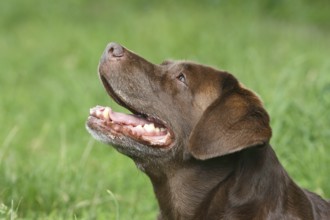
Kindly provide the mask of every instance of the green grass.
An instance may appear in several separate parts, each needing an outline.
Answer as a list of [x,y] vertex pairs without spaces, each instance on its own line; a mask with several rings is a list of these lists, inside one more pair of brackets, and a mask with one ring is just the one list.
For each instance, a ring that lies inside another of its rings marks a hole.
[[328,1],[319,0],[310,2],[301,0],[287,1],[215,1],[164,1],[160,3],[153,1],[108,1],[66,0],[53,2],[37,0],[13,0],[0,2],[0,209],[0,219],[155,219],[158,207],[148,178],[136,168],[132,161],[111,148],[93,140],[86,131],[84,125],[90,107],[97,105],[115,105],[107,96],[98,79],[96,72],[99,58],[106,44],[111,41],[116,41],[137,52],[152,62],[159,63],[165,58],[193,60],[227,70],[235,74],[243,83],[261,96],[270,115],[273,132],[272,144],[282,163],[296,182],[301,186],[317,192],[325,197],[330,197],[330,177],[329,173],[330,101],[330,10]]

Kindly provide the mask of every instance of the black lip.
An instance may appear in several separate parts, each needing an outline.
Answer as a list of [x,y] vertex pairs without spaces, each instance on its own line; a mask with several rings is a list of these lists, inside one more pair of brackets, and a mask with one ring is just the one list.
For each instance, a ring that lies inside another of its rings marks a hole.
[[153,122],[163,126],[163,127],[167,128],[173,138],[175,139],[175,136],[172,129],[170,127],[169,129],[168,123],[167,123],[156,116],[152,116],[146,113],[139,112],[119,98],[114,90],[108,82],[106,78],[102,75],[100,73],[100,78],[102,82],[105,89],[109,95],[116,103],[132,112],[134,114],[138,116],[138,117],[142,117],[151,122]]
[[139,112],[134,108],[126,103],[121,99],[119,98],[114,90],[108,82],[106,78],[105,77],[101,75],[101,80],[107,92],[113,100],[115,100],[116,103],[132,112],[135,115],[139,117],[142,117],[148,120],[148,121],[156,123],[165,126],[163,127],[167,127],[164,125],[168,123],[166,123],[157,117],[155,117],[145,113]]
[[113,89],[105,77],[101,75],[100,77],[104,87],[109,95],[116,103],[132,112],[133,114],[140,115],[144,115],[140,113],[123,101],[118,97]]

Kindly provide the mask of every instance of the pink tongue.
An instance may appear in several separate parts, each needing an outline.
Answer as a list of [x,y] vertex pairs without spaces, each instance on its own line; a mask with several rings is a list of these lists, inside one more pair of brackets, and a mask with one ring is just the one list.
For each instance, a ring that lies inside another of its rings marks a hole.
[[148,124],[151,123],[144,119],[134,115],[121,113],[112,111],[112,109],[110,109],[109,115],[111,120],[116,123],[131,125],[135,126],[140,125]]

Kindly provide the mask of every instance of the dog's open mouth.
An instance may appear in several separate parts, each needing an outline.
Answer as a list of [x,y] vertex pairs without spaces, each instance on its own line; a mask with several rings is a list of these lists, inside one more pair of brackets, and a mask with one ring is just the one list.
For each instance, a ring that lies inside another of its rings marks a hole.
[[156,147],[166,147],[170,145],[172,141],[172,138],[169,130],[163,125],[158,122],[154,119],[138,115],[115,112],[109,107],[96,106],[90,110],[90,116],[95,118],[99,120],[99,123],[102,123],[112,135],[116,136],[121,135],[127,136],[139,142]]
[[107,136],[113,138],[125,136],[130,138],[138,142],[149,146],[161,148],[165,148],[170,146],[173,142],[174,138],[173,133],[162,121],[154,117],[149,116],[138,112],[134,109],[130,107],[117,96],[115,92],[104,77],[101,76],[101,80],[107,92],[117,103],[133,112],[133,114],[128,114],[116,112],[109,107],[97,106],[91,109],[90,110],[90,119],[88,120],[94,121],[93,124],[100,128],[99,130]]

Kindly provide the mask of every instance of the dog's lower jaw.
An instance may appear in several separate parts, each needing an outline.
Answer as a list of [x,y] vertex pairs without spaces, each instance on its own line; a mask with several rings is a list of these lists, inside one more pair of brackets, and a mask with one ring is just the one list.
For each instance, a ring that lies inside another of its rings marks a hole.
[[[93,120],[87,120],[86,124],[86,128],[89,133],[97,140],[108,145],[113,146],[116,150],[125,155],[131,158],[135,161],[142,161],[144,165],[149,163],[147,162],[150,161],[155,160],[162,157],[164,153],[172,150],[172,148],[157,148],[146,145],[135,140],[129,137],[125,136],[121,134],[114,134],[110,132],[105,132],[103,130],[107,128],[99,127],[101,126],[96,126]],[[148,157],[145,156],[148,155]]]

